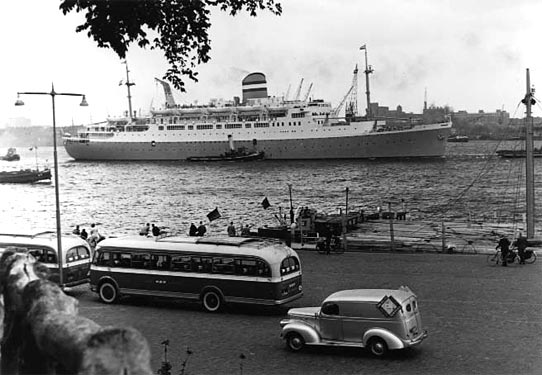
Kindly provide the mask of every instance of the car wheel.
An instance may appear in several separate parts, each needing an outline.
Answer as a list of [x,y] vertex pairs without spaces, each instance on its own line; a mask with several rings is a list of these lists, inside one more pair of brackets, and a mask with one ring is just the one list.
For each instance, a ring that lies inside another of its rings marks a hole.
[[116,287],[112,282],[106,281],[101,284],[99,288],[99,297],[102,302],[110,304],[115,302],[118,298],[118,292]]
[[286,340],[286,344],[289,350],[295,352],[299,351],[304,347],[305,343],[305,342],[303,338],[300,334],[294,332],[287,334]]
[[371,338],[368,344],[369,349],[372,354],[378,357],[382,357],[386,355],[388,351],[388,348],[386,343],[383,339],[378,337],[373,337],[375,338]]
[[203,306],[206,311],[211,312],[216,312],[220,310],[222,303],[221,296],[216,291],[212,290],[213,291],[208,291],[203,294],[202,301]]

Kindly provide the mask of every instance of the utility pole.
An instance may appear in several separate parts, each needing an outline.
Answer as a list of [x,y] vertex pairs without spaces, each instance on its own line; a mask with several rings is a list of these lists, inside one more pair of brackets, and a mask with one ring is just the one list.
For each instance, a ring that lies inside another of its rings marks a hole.
[[531,105],[536,103],[533,97],[533,91],[531,87],[529,69],[526,69],[526,93],[525,97],[522,101],[526,106],[526,132],[525,136],[526,148],[526,188],[527,226],[527,238],[530,239],[534,237],[534,208],[535,204],[534,197],[534,170],[533,147],[533,120],[531,116]]

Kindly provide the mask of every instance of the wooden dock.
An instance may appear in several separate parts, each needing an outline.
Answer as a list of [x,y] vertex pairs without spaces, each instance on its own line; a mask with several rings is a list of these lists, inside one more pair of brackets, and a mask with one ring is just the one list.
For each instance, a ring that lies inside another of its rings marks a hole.
[[[428,252],[474,254],[485,254],[494,252],[500,235],[505,235],[512,241],[516,232],[523,229],[522,224],[518,227],[511,223],[463,222],[439,222],[400,220],[394,220],[390,226],[390,220],[372,220],[356,224],[356,228],[347,233],[347,251],[356,251],[379,252],[386,251],[409,252]],[[292,243],[294,249],[315,249],[314,242],[309,240],[302,243]],[[537,243],[536,247],[530,246],[535,250],[540,251],[542,247]],[[393,226],[393,244],[390,238]]]

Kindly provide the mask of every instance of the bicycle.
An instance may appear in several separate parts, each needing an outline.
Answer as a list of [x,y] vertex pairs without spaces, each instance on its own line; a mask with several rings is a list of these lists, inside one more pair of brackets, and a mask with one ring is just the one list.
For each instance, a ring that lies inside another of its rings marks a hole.
[[[497,250],[494,254],[489,254],[487,257],[487,264],[494,266],[502,264],[502,260],[501,251]],[[537,257],[536,253],[531,250],[525,250],[524,255],[524,260],[526,264],[532,264],[536,261]],[[519,264],[520,260],[518,253],[512,250],[511,250],[507,258],[507,264],[511,264],[517,261]]]
[[326,244],[325,238],[323,238],[319,239],[316,245],[316,248],[319,254],[329,254],[333,253],[336,254],[340,254],[344,253],[344,249],[341,240],[338,236],[333,236],[330,244],[329,249],[327,249]]

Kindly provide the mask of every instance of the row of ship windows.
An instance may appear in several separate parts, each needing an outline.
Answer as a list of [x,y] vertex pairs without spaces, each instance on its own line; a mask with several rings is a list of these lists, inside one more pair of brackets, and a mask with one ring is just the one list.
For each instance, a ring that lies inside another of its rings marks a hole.
[[[212,125],[214,124],[189,125],[167,125],[165,128],[168,130],[210,130],[215,129],[219,130],[224,128],[225,129],[239,129],[243,128],[243,124],[239,123],[230,123],[224,125],[220,124]],[[255,122],[253,128],[269,128],[270,124],[263,122]],[[288,122],[288,126],[301,126],[301,122]],[[272,127],[286,126],[284,122],[280,123],[271,123]],[[244,127],[245,129],[252,128],[252,123],[246,123]],[[159,125],[157,130],[164,130],[164,125]]]

